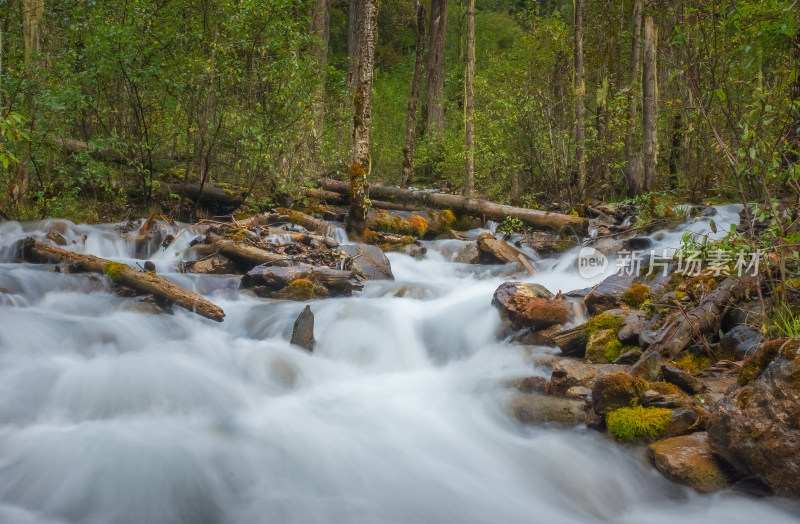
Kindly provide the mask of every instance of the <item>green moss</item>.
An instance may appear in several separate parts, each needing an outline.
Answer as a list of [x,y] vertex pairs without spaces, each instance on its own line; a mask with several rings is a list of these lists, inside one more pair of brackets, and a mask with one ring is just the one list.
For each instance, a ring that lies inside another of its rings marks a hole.
[[787,339],[779,339],[765,342],[759,350],[759,351],[745,360],[739,372],[737,382],[743,386],[748,384],[760,375],[763,371],[772,361],[787,341]]
[[622,442],[628,442],[651,441],[655,440],[665,432],[671,422],[672,410],[661,408],[646,408],[639,406],[621,408],[609,413],[606,419],[608,430],[612,437]]
[[650,288],[646,285],[635,283],[626,291],[622,295],[622,301],[630,307],[638,309],[650,296]]
[[663,395],[685,395],[685,392],[675,385],[671,383],[660,381],[649,383],[648,388],[653,390]]
[[314,298],[320,298],[328,295],[327,289],[321,286],[318,286],[308,279],[301,278],[293,281],[281,290],[278,294],[281,298],[286,298],[296,300],[308,300]]
[[592,394],[596,402],[595,409],[601,409],[597,412],[606,412],[617,408],[632,406],[638,404],[639,400],[648,388],[648,383],[625,372],[619,372],[600,376],[597,380],[594,386]]
[[[624,319],[618,316],[609,314],[601,314],[592,318],[587,321],[584,336],[588,344],[586,352],[586,359],[591,362],[598,363],[605,363],[612,362],[622,354],[625,350],[622,344],[617,337],[620,330],[624,324]],[[598,339],[595,335],[603,331],[607,332]]]
[[103,273],[109,277],[112,281],[116,282],[121,278],[125,271],[128,267],[127,265],[119,262],[108,261],[103,267]]
[[709,367],[712,363],[708,357],[694,353],[687,352],[677,360],[672,363],[673,366],[690,372],[699,372]]

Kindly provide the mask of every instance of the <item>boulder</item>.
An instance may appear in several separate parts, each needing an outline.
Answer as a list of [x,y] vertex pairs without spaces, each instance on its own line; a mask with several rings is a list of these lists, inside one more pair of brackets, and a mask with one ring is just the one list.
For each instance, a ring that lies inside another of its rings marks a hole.
[[633,405],[641,398],[648,389],[648,385],[645,381],[636,378],[624,372],[616,372],[603,375],[597,378],[592,389],[592,408],[598,414],[602,415],[619,408]]
[[525,328],[542,329],[557,324],[564,324],[573,320],[577,313],[574,303],[562,297],[553,297],[551,293],[541,285],[516,282],[505,282],[498,287],[493,296],[492,305],[496,307],[505,321],[515,330],[520,330]]
[[583,386],[592,389],[598,377],[603,375],[627,370],[626,366],[621,366],[610,364],[592,364],[574,360],[567,359],[563,359],[554,365],[550,382],[550,392],[554,395],[565,395],[567,390],[575,386]]
[[519,421],[526,424],[539,424],[546,423],[567,426],[573,426],[585,424],[587,420],[587,414],[584,401],[560,398],[544,395],[523,395],[515,397],[512,401],[511,408],[514,417]]
[[592,390],[586,387],[582,386],[574,386],[565,391],[565,397],[571,399],[581,400],[585,400],[592,395]]
[[58,246],[66,246],[67,242],[63,236],[59,232],[52,230],[46,234],[45,238],[51,241]]
[[315,346],[314,329],[314,316],[310,306],[306,305],[294,323],[291,340],[292,344],[299,346],[311,352]]
[[776,495],[788,497],[800,497],[800,359],[799,344],[791,339],[765,342],[760,350],[745,362],[739,374],[739,385],[730,389],[710,417],[708,432],[710,446],[713,453],[745,475],[752,475],[772,489]]
[[726,488],[728,484],[719,463],[713,456],[708,441],[708,434],[704,432],[697,432],[692,434],[670,438],[653,443],[648,448],[648,453],[655,466],[663,475],[671,480],[691,487],[701,493],[711,493]]
[[530,394],[531,393],[544,393],[548,386],[548,381],[545,377],[539,376],[529,376],[515,381],[515,387],[522,393]]
[[620,365],[634,365],[639,360],[643,353],[642,349],[631,349],[621,354],[613,363]]
[[719,345],[721,350],[726,354],[731,355],[737,360],[742,360],[757,352],[763,340],[762,334],[756,330],[747,325],[742,324],[736,326],[725,334],[721,339]]
[[365,280],[394,280],[391,265],[386,255],[378,246],[365,244],[344,244],[339,246],[339,251],[352,257],[351,266],[351,270]]
[[661,365],[661,371],[665,381],[674,384],[690,394],[697,394],[702,392],[704,388],[702,382],[688,371],[669,365]]
[[191,262],[186,262],[181,265],[181,270],[185,272],[204,274],[233,274],[235,271],[235,264],[225,256],[217,254],[204,259]]
[[596,315],[611,309],[616,309],[623,303],[622,296],[633,284],[635,277],[634,275],[624,275],[616,273],[608,277],[598,284],[583,298],[588,311],[592,315]]

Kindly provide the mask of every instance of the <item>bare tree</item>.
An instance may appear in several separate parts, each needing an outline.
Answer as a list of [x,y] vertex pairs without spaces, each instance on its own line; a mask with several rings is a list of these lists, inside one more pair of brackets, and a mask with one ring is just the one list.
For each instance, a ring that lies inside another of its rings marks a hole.
[[638,107],[639,75],[641,40],[641,33],[643,0],[636,0],[634,9],[633,24],[632,46],[630,66],[630,77],[628,91],[629,112],[624,150],[626,162],[625,169],[625,176],[628,187],[628,196],[633,197],[641,193],[644,185],[642,174],[641,157],[637,152],[636,141],[636,130]]
[[330,0],[316,0],[312,6],[311,33],[318,38],[313,47],[313,52],[317,60],[318,70],[318,82],[314,95],[314,120],[312,154],[315,160],[319,160],[319,151],[323,132],[324,118],[324,101],[327,66],[328,45],[330,29],[329,24]]
[[378,0],[357,0],[359,4],[359,18],[350,22],[356,24],[355,38],[358,43],[354,74],[354,93],[353,97],[354,111],[352,135],[352,152],[350,170],[350,209],[349,216],[351,228],[358,234],[362,234],[369,206],[367,177],[371,169],[370,144],[370,125],[375,44],[377,37],[377,26]]
[[443,102],[444,80],[445,46],[448,5],[448,0],[431,0],[429,55],[427,81],[426,126],[426,132],[430,135],[442,130],[444,126],[444,107]]
[[416,146],[416,122],[418,101],[423,71],[423,64],[425,44],[425,27],[426,23],[424,6],[420,4],[419,0],[415,0],[415,4],[417,19],[416,48],[415,63],[412,81],[412,89],[408,104],[406,124],[406,138],[403,150],[402,183],[403,187],[408,187],[413,181],[413,163]]
[[576,158],[578,173],[578,195],[583,196],[586,180],[585,151],[585,100],[586,92],[584,72],[583,39],[583,0],[574,0],[574,61],[575,67],[574,84],[576,99]]
[[465,86],[465,141],[466,145],[465,172],[465,177],[463,193],[465,197],[471,198],[474,186],[474,99],[473,95],[474,81],[475,57],[475,0],[468,0],[467,15],[467,52]]
[[648,16],[645,20],[644,27],[643,90],[643,155],[644,187],[646,191],[653,188],[655,182],[657,159],[657,83],[656,79],[657,41],[657,31],[652,17]]

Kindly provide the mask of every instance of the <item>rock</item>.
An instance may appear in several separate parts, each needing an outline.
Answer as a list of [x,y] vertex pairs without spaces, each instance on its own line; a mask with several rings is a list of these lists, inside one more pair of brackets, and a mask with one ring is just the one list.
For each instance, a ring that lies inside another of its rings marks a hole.
[[616,372],[603,375],[597,378],[592,389],[592,408],[598,414],[602,415],[619,408],[634,405],[644,394],[648,388],[647,383],[624,372]]
[[143,267],[145,271],[150,272],[154,272],[156,271],[156,267],[154,263],[153,262],[148,260],[149,261],[145,261]]
[[574,386],[583,386],[589,388],[593,387],[598,377],[603,375],[622,371],[626,371],[627,367],[610,364],[591,364],[579,361],[567,359],[563,359],[554,365],[550,382],[550,392],[554,395],[565,395],[567,390]]
[[697,394],[702,392],[704,388],[702,382],[687,371],[673,366],[665,365],[661,365],[661,371],[665,381],[674,384],[690,394]]
[[235,271],[235,263],[223,255],[214,255],[198,261],[183,263],[182,269],[188,272],[202,274],[233,274]]
[[737,326],[742,324],[753,325],[760,325],[764,318],[772,313],[772,308],[769,302],[763,302],[759,300],[742,301],[735,307],[730,308],[724,316],[722,322],[721,329],[725,332],[733,329]]
[[711,493],[726,488],[728,484],[719,464],[712,455],[706,432],[697,432],[689,435],[675,437],[649,444],[648,452],[656,468],[665,476],[671,480],[691,487],[701,493]]
[[713,453],[745,475],[751,474],[770,488],[776,495],[788,497],[800,497],[800,355],[798,342],[789,340],[765,342],[758,353],[746,360],[739,374],[739,385],[731,389],[718,404],[709,421],[709,443]]
[[678,409],[673,409],[669,425],[664,436],[677,436],[686,434],[696,430],[706,429],[699,426],[700,418],[696,410],[692,408],[682,408]]
[[529,256],[510,245],[504,241],[496,239],[491,233],[486,232],[480,234],[477,241],[477,245],[479,252],[479,256],[475,262],[481,264],[506,264],[510,263],[517,264],[518,270],[526,270],[530,275],[536,272],[534,262]]
[[561,240],[559,235],[542,231],[535,231],[530,233],[527,239],[528,245],[540,256],[559,252],[564,250],[560,241]]
[[582,386],[573,386],[566,391],[565,396],[570,399],[585,400],[592,395],[592,390],[586,387]]
[[611,237],[608,237],[597,240],[590,245],[596,250],[604,255],[609,256],[615,255],[624,249],[624,242],[617,238]]
[[629,366],[635,364],[641,357],[643,353],[641,349],[632,349],[621,354],[613,363],[615,364]]
[[631,368],[629,374],[647,381],[656,381],[659,377],[661,369],[661,360],[660,356],[657,352],[649,353],[645,352],[639,360]]
[[403,248],[402,252],[414,258],[419,259],[423,259],[427,252],[427,248],[423,246],[416,244],[409,244]]
[[632,251],[642,251],[652,248],[653,242],[650,238],[646,237],[633,237],[628,239],[624,241],[625,249]]
[[299,346],[311,352],[315,344],[314,331],[314,316],[311,310],[310,306],[306,305],[294,323],[291,341],[292,344]]
[[54,243],[59,246],[66,246],[67,242],[65,238],[58,232],[54,230],[52,230],[46,234],[45,238],[46,238]]
[[505,321],[515,330],[527,328],[542,329],[557,324],[562,324],[572,321],[577,314],[573,303],[561,297],[552,297],[551,293],[541,285],[516,282],[505,282],[498,287],[493,296],[492,305],[496,307]]
[[365,280],[394,280],[390,262],[383,251],[378,247],[374,245],[360,244],[344,244],[339,246],[339,251],[353,257],[350,268]]
[[511,409],[514,417],[519,421],[526,424],[547,423],[569,426],[585,424],[587,420],[587,414],[584,408],[584,401],[566,399],[543,395],[522,395],[516,397],[512,400]]
[[583,298],[590,292],[592,288],[590,287],[588,288],[584,288],[570,291],[564,294],[565,296],[575,298]]
[[539,376],[531,376],[520,379],[516,383],[516,388],[522,393],[530,394],[531,393],[542,393],[546,391],[548,385],[548,381],[545,377]]
[[634,311],[632,312],[626,312],[624,325],[620,330],[617,336],[621,343],[627,345],[640,345],[640,334],[646,330],[647,326],[647,317],[645,313],[641,311]]
[[635,279],[635,275],[623,275],[616,273],[607,278],[597,285],[583,298],[588,311],[592,315],[596,315],[604,312],[608,310],[618,308],[622,303],[622,296],[631,286]]
[[736,360],[741,360],[757,352],[763,340],[762,334],[749,326],[745,325],[738,325],[726,333],[721,339],[719,344],[721,350],[728,354],[733,355]]

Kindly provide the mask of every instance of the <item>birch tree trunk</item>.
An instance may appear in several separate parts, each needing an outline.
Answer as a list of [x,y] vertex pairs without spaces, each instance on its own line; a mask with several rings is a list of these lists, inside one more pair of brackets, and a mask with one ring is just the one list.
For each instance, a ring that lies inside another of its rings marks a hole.
[[425,43],[425,7],[416,0],[415,3],[417,19],[416,50],[415,63],[412,82],[412,89],[408,104],[406,126],[406,136],[405,145],[403,149],[402,182],[403,187],[408,187],[413,181],[413,163],[416,146],[416,121],[420,87],[423,73],[423,66]]
[[469,199],[472,195],[474,184],[474,123],[473,119],[474,109],[474,99],[473,95],[474,81],[475,55],[475,0],[468,0],[467,15],[467,53],[465,87],[465,143],[466,147],[465,170],[465,177],[463,195]]
[[585,91],[583,44],[583,0],[574,0],[574,35],[575,39],[574,52],[575,73],[574,84],[576,99],[576,158],[578,173],[578,194],[582,197],[584,192],[586,179],[585,152],[585,124],[584,120],[585,108]]
[[636,151],[636,130],[639,96],[639,73],[643,0],[636,0],[634,11],[633,23],[632,46],[630,66],[630,75],[628,97],[629,111],[624,149],[626,162],[625,169],[625,176],[628,186],[627,191],[629,197],[633,197],[641,193],[644,185],[642,178],[641,156]]
[[371,170],[370,145],[370,124],[375,43],[377,38],[377,26],[378,0],[358,0],[360,7],[360,19],[354,22],[358,23],[356,35],[358,43],[358,51],[354,73],[355,77],[353,102],[354,108],[352,139],[352,152],[350,170],[350,227],[358,234],[362,234],[369,206],[367,176]]
[[650,190],[654,186],[656,173],[657,159],[657,116],[656,112],[657,102],[656,62],[657,58],[657,31],[652,17],[648,16],[645,20],[644,29],[643,91],[643,151],[644,185],[645,190]]
[[431,0],[429,56],[427,82],[426,125],[426,131],[430,136],[444,129],[444,109],[443,102],[444,80],[445,45],[448,4],[448,0]]

